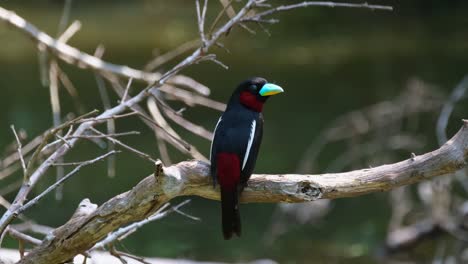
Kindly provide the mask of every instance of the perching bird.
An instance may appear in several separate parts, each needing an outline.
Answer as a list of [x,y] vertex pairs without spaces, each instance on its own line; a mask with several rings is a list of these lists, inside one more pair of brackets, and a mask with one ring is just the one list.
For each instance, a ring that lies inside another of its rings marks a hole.
[[221,190],[222,222],[222,226],[223,234],[225,239],[230,239],[234,233],[239,237],[241,233],[241,227],[239,209],[239,197],[251,175],[255,166],[257,156],[262,139],[263,127],[263,118],[262,113],[263,105],[270,96],[283,92],[283,90],[280,86],[269,83],[263,78],[255,77],[241,83],[236,89],[232,95],[223,114],[220,118],[216,125],[210,153],[211,169],[214,185],[218,182]]

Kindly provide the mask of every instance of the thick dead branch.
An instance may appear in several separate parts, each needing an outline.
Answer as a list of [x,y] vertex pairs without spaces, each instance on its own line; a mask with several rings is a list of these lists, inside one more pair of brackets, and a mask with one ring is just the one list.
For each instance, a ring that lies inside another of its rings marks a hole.
[[[81,255],[75,257],[71,263],[76,264],[99,264],[120,263],[117,259],[108,252],[100,251],[96,251],[90,252],[88,260],[84,261],[85,256]],[[225,262],[213,262],[197,261],[188,259],[176,258],[178,259],[159,258],[145,257],[144,260],[146,263],[155,264],[229,264]],[[15,263],[20,260],[18,250],[8,249],[0,249],[0,264],[10,264]],[[277,262],[270,260],[263,259],[250,262],[245,262],[245,264],[276,264]],[[141,264],[142,262],[132,259],[129,257],[123,256],[128,263],[129,264]]]
[[[163,169],[163,174],[156,179],[153,174],[144,179],[128,192],[119,195],[111,199],[99,207],[89,215],[68,223],[56,229],[52,236],[47,237],[40,246],[36,248],[18,263],[61,263],[89,249],[117,228],[132,222],[139,221],[149,216],[168,201],[179,196],[195,195],[210,199],[219,199],[219,190],[213,189],[209,172],[209,164],[199,161],[186,161]],[[342,173],[311,175],[283,174],[275,175],[253,175],[242,197],[241,202],[304,202],[323,198],[328,199],[356,196],[374,192],[386,191],[396,187],[410,184],[454,172],[466,166],[468,158],[468,121],[464,121],[464,125],[456,135],[440,148],[432,152],[405,160],[397,163],[385,165],[369,169],[365,169]]]

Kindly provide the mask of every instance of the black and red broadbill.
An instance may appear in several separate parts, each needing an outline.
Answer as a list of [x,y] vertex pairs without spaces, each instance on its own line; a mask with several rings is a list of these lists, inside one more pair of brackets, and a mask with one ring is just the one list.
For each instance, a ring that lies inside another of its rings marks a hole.
[[218,182],[221,190],[222,222],[223,235],[225,239],[230,239],[234,233],[239,237],[241,233],[241,227],[239,209],[239,197],[251,175],[255,166],[256,161],[263,134],[263,121],[262,110],[264,104],[270,96],[283,92],[283,89],[277,85],[269,83],[263,78],[255,77],[241,83],[236,89],[232,95],[228,103],[225,111],[220,118],[216,125],[210,153],[211,169],[214,185]]

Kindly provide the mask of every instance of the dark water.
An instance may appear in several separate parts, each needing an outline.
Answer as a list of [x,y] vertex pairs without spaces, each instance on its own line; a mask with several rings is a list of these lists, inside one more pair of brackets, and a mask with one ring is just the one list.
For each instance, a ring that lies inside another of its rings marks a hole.
[[[265,110],[265,135],[256,171],[264,173],[296,172],[299,160],[307,147],[330,121],[342,114],[398,95],[405,87],[410,78],[416,77],[435,86],[443,94],[447,94],[468,70],[468,5],[463,1],[440,2],[436,1],[378,1],[382,4],[396,4],[396,11],[389,12],[349,9],[308,8],[278,15],[282,23],[268,27],[271,37],[255,26],[256,36],[236,28],[223,42],[231,53],[216,48],[219,58],[231,68],[227,71],[212,63],[201,63],[183,72],[211,87],[213,98],[224,101],[238,82],[250,76],[262,76],[285,87],[286,93],[271,100]],[[262,240],[269,227],[275,206],[268,204],[242,205],[244,231],[241,240],[222,241],[219,223],[219,203],[194,197],[184,211],[202,218],[200,223],[177,215],[172,215],[156,223],[148,225],[124,241],[121,247],[135,254],[176,258],[183,257],[201,260],[240,261],[269,258],[285,263],[310,263],[316,261],[331,263],[375,263],[374,253],[384,240],[389,215],[387,194],[375,194],[356,198],[337,200],[331,212],[316,225],[295,226],[268,247]],[[75,1],[70,18],[82,21],[83,28],[69,43],[91,54],[99,43],[106,47],[104,58],[109,61],[141,68],[150,59],[155,48],[163,52],[197,37],[196,16],[193,1],[138,1],[130,3],[123,1],[95,4],[91,1]],[[9,126],[25,129],[31,138],[52,125],[48,89],[41,86],[35,46],[23,35],[0,23],[0,148],[13,141]],[[151,165],[125,152],[117,158],[117,176],[113,180],[105,177],[105,163],[85,169],[65,185],[65,198],[58,203],[51,195],[26,214],[40,223],[55,226],[63,224],[71,215],[79,201],[86,197],[99,204],[119,193],[126,191],[151,172]],[[1,1],[2,6],[13,10],[50,34],[55,35],[62,8],[61,1]],[[87,110],[102,107],[93,74],[62,64],[77,88]],[[135,119],[117,122],[118,131],[141,130],[142,136],[125,138],[125,142],[158,157],[154,135]],[[207,128],[213,128],[219,113],[202,107],[187,110],[185,116]],[[96,146],[83,143],[65,158],[70,161],[86,159],[96,154]],[[435,114],[426,118],[427,124],[422,126],[429,140],[424,150],[435,149],[434,123]],[[177,127],[178,131],[203,152],[208,153],[209,143]],[[35,195],[56,178],[51,170],[35,189]],[[61,91],[63,112],[73,111],[73,105],[66,93]],[[221,4],[212,0],[208,13],[212,20]],[[464,118],[465,108],[455,110],[453,120]],[[187,159],[171,149],[174,162]],[[452,122],[448,132],[456,131],[459,123]],[[16,242],[8,240],[6,245],[15,246]],[[0,181],[0,187],[12,181]],[[317,168],[316,174],[324,168]]]

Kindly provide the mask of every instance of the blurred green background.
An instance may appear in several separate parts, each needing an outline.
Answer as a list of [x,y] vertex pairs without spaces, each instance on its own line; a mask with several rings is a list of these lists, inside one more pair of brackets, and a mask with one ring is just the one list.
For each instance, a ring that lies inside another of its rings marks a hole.
[[[468,71],[468,1],[407,0],[403,1],[371,1],[372,3],[394,5],[394,12],[339,8],[306,8],[276,15],[282,22],[268,27],[271,37],[255,26],[256,36],[236,27],[223,41],[230,53],[218,48],[214,49],[220,60],[230,67],[228,71],[211,62],[195,65],[183,72],[212,88],[212,98],[225,102],[237,83],[251,76],[262,76],[282,86],[287,92],[271,100],[265,110],[265,133],[256,173],[296,173],[298,164],[307,147],[332,120],[340,115],[396,96],[404,90],[409,79],[416,77],[435,86],[443,95],[447,95]],[[184,210],[203,219],[197,222],[175,214],[144,227],[118,246],[132,253],[150,256],[220,261],[247,261],[266,257],[284,263],[310,263],[314,261],[326,263],[375,263],[375,253],[385,238],[390,211],[386,194],[374,194],[361,197],[337,200],[331,212],[317,224],[293,227],[269,246],[263,240],[273,218],[274,204],[242,204],[243,237],[224,242],[220,230],[219,203],[194,197]],[[194,1],[73,1],[70,20],[80,19],[83,27],[68,43],[91,54],[100,43],[105,46],[104,60],[141,69],[152,57],[155,49],[162,53],[198,36]],[[14,140],[9,126],[13,124],[27,132],[31,138],[52,126],[48,88],[41,86],[36,46],[18,31],[0,22],[0,150]],[[64,223],[71,215],[80,201],[87,197],[100,204],[117,194],[129,189],[153,170],[151,164],[124,152],[117,157],[117,176],[112,179],[107,178],[105,162],[86,168],[65,184],[64,199],[56,202],[52,194],[25,214],[41,223],[55,227]],[[55,37],[63,6],[63,1],[21,1],[0,1],[0,6],[14,11],[46,32]],[[94,76],[89,70],[82,70],[60,63],[78,89],[80,97],[88,110],[102,107]],[[117,131],[141,130],[142,136],[123,138],[125,142],[158,158],[155,136],[135,118],[117,121]],[[220,113],[204,108],[189,108],[184,116],[208,129],[213,128]],[[84,160],[104,151],[89,143],[84,142],[66,157],[66,161]],[[434,114],[424,119],[421,130],[429,139],[424,152],[437,148]],[[210,143],[174,125],[181,134],[207,156]],[[459,119],[467,117],[458,106],[449,127],[449,136],[459,128]],[[55,180],[55,171],[51,169],[32,194],[37,194]],[[74,111],[73,105],[63,88],[61,92],[63,113]],[[208,9],[208,20],[212,20],[221,8],[220,2],[212,0]],[[22,176],[18,174],[0,182],[0,189]],[[188,159],[171,149],[174,162]],[[6,246],[16,247],[16,241],[7,239]],[[325,166],[320,164],[312,173],[321,173]],[[12,201],[14,195],[10,194],[5,197]]]

